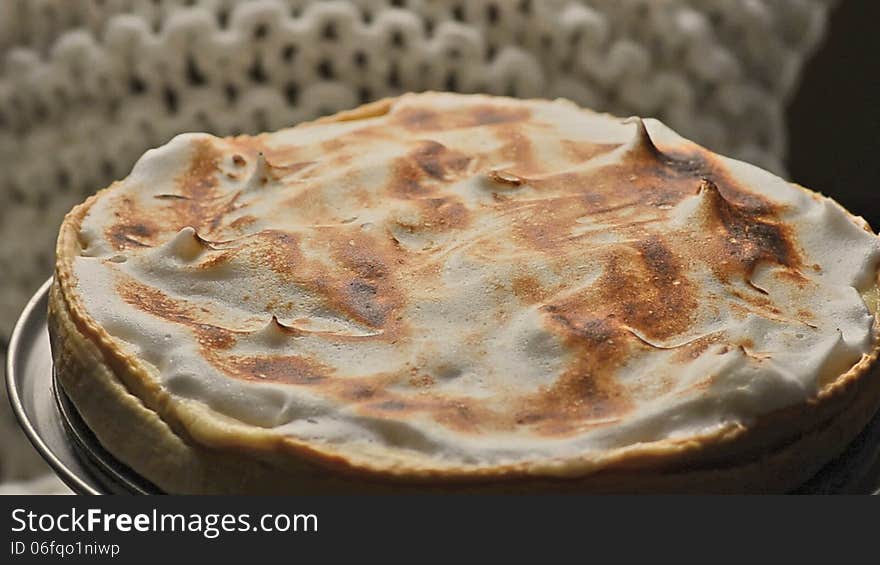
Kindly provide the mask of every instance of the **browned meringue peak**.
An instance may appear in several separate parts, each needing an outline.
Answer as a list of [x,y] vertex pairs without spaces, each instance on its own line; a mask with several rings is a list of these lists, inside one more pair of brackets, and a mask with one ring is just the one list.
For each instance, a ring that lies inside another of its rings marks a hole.
[[674,222],[682,227],[692,224],[695,229],[702,229],[723,239],[719,241],[725,253],[739,265],[741,271],[748,279],[760,262],[767,261],[787,268],[797,274],[801,266],[801,259],[789,229],[778,220],[778,213],[770,203],[756,200],[752,205],[736,203],[725,197],[715,182],[702,177],[695,197],[683,201],[673,213]]
[[706,178],[701,178],[695,192],[695,197],[684,199],[673,211],[672,215],[674,224],[680,227],[686,227],[691,226],[695,229],[703,229],[710,230],[724,224],[719,220],[722,215],[727,216],[735,213],[734,205],[723,196],[715,183]]
[[[316,161],[308,161],[289,163],[277,163],[262,150],[258,150],[254,157],[254,165],[250,175],[244,182],[242,191],[247,193],[262,188],[271,183],[282,181],[289,182],[294,179],[297,173],[306,172],[315,165]],[[247,165],[247,159],[237,154],[238,159],[233,162],[238,167],[243,167]],[[234,180],[239,177],[234,173],[228,178]]]
[[623,123],[636,125],[635,134],[630,141],[622,145],[618,151],[632,158],[653,159],[660,159],[663,154],[656,146],[651,138],[644,121],[641,117],[633,116],[624,120]]
[[242,338],[242,343],[248,343],[252,345],[267,345],[274,348],[289,343],[291,339],[307,336],[318,337],[322,339],[341,338],[361,338],[374,336],[383,333],[350,320],[345,320],[329,315],[323,318],[318,315],[312,315],[307,319],[299,319],[288,322],[282,322],[274,313],[268,322],[258,329],[247,332],[247,336]]
[[216,242],[212,242],[201,237],[193,226],[186,226],[179,230],[173,237],[156,249],[159,253],[163,253],[185,262],[191,262],[201,256],[204,251],[215,249]]
[[295,327],[286,325],[280,322],[277,316],[273,314],[268,323],[258,330],[255,331],[250,334],[250,340],[263,343],[271,347],[277,347],[287,343],[290,338],[298,337],[302,335],[301,331]]
[[[619,123],[625,126],[632,124],[635,128],[625,141],[618,143],[598,144],[597,147],[604,147],[584,157],[578,157],[576,165],[562,174],[577,173],[589,174],[604,168],[610,171],[615,171],[617,183],[626,180],[642,188],[646,187],[645,182],[654,183],[656,187],[667,183],[671,190],[684,179],[708,172],[707,168],[711,168],[696,148],[682,147],[678,143],[667,152],[662,151],[654,141],[648,129],[645,119],[637,116],[622,119]],[[662,125],[655,121],[660,127],[654,126],[656,134],[660,134],[660,140],[668,141]]]
[[267,184],[270,179],[272,166],[268,161],[262,151],[258,151],[256,155],[252,172],[244,184],[243,191],[251,191],[261,188]]

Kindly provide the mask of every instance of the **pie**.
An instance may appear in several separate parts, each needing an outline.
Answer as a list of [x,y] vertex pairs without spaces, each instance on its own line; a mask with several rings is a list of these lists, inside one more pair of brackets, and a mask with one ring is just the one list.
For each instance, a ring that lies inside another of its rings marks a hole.
[[865,222],[829,199],[748,164],[714,154],[652,119],[622,119],[579,108],[570,102],[422,92],[385,100],[278,132],[229,138],[187,133],[143,155],[130,174],[71,210],[61,227],[48,317],[58,381],[98,440],[113,456],[168,493],[465,492],[777,492],[795,488],[842,451],[880,406],[880,375],[877,371],[880,241]]

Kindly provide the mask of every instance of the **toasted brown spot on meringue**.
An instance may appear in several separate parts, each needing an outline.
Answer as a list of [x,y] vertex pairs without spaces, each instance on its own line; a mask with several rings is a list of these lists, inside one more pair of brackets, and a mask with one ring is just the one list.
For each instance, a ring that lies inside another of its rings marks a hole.
[[[644,285],[644,293],[641,298],[650,308],[644,313],[645,307],[629,301],[623,308],[621,314],[626,322],[642,330],[647,334],[661,339],[681,333],[690,326],[692,313],[697,309],[697,291],[693,284],[687,277],[679,259],[674,254],[660,235],[653,235],[637,242],[636,247],[639,251],[648,277]],[[616,292],[610,287],[605,288],[611,293]]]
[[676,347],[673,358],[677,363],[684,364],[689,363],[703,355],[711,346],[721,343],[726,339],[722,331],[705,335],[688,342],[680,347]]
[[311,359],[296,355],[272,356],[248,356],[233,355],[229,356],[218,356],[210,361],[226,373],[237,378],[254,381],[267,381],[293,385],[316,385],[324,381],[332,373],[327,367]]
[[237,230],[241,230],[246,228],[254,224],[258,219],[252,215],[248,214],[239,217],[232,221],[229,225],[230,228]]
[[233,333],[220,327],[208,324],[197,324],[193,326],[198,337],[198,341],[201,346],[212,350],[223,349],[230,349],[236,342],[236,338]]
[[[798,317],[802,322],[807,323],[813,321],[815,317],[814,313],[806,309],[800,308],[797,313]],[[814,327],[816,326],[811,326]]]
[[200,261],[197,266],[200,270],[207,270],[214,269],[226,264],[229,264],[238,253],[234,248],[230,250],[225,250],[219,253],[213,254],[203,261]]
[[802,288],[811,283],[810,279],[803,275],[800,270],[787,269],[785,270],[774,271],[773,275],[778,278],[784,279],[788,282],[793,284],[798,287]]
[[345,390],[343,397],[358,403],[357,412],[370,417],[396,419],[421,414],[425,415],[448,428],[464,433],[472,434],[489,429],[509,429],[504,417],[483,407],[467,398],[451,398],[431,393],[426,391],[417,396],[405,396],[389,391],[385,386],[359,384]]
[[435,141],[419,141],[415,149],[397,161],[392,167],[392,177],[388,186],[388,192],[399,198],[414,198],[423,197],[435,192],[439,181],[447,181],[463,173],[469,165],[470,158]]
[[405,414],[423,414],[448,428],[467,434],[474,434],[491,429],[511,429],[509,418],[481,405],[470,398],[443,396],[426,390],[415,396],[406,396],[390,391],[385,387],[368,398],[368,402],[359,408],[362,413],[380,417],[389,416],[388,412],[397,412],[397,416]]
[[[597,284],[597,296],[593,299],[629,326],[635,328],[648,337],[662,340],[683,332],[689,327],[692,315],[697,306],[695,290],[681,271],[678,261],[662,243],[658,235],[636,243],[637,257],[630,252],[610,256],[606,267]],[[571,308],[577,308],[570,301],[566,304]]]
[[522,275],[514,278],[512,282],[512,291],[515,296],[526,303],[536,303],[542,301],[547,295],[547,290],[541,284],[537,277],[530,275]]
[[526,121],[531,115],[531,110],[526,107],[500,107],[492,105],[478,105],[465,108],[456,108],[437,110],[420,107],[405,107],[394,111],[393,121],[407,129],[417,131],[438,131],[472,127]]
[[493,427],[494,415],[487,410],[480,409],[476,403],[470,401],[466,402],[462,401],[450,401],[439,404],[433,411],[433,416],[436,421],[449,427],[456,430],[467,433],[474,433],[479,432],[481,427]]
[[323,151],[327,153],[338,153],[346,147],[346,140],[342,138],[336,138],[321,142],[320,146]]
[[148,222],[143,220],[130,224],[120,223],[113,226],[107,231],[106,235],[107,239],[111,242],[116,250],[122,250],[132,247],[150,247],[153,245],[152,241],[157,233],[156,227]]
[[361,227],[351,224],[345,229],[336,230],[326,235],[326,240],[334,257],[342,267],[366,279],[385,279],[397,271],[400,260],[397,256],[398,250],[386,236],[365,233]]
[[195,141],[193,155],[191,156],[189,170],[176,181],[181,194],[197,201],[204,201],[214,196],[214,190],[218,184],[216,175],[222,155],[221,151],[208,139]]
[[297,266],[303,264],[304,260],[300,247],[300,239],[298,235],[275,229],[268,229],[254,234],[250,239],[250,245],[255,256],[265,261],[268,267],[278,274],[284,276],[293,276],[293,269]]
[[470,162],[470,158],[435,141],[423,141],[416,150],[411,153],[411,157],[419,168],[429,177],[440,180],[444,179],[448,175],[462,172]]
[[337,304],[342,307],[360,321],[365,322],[373,327],[381,327],[385,324],[386,318],[392,307],[387,300],[383,300],[379,293],[378,285],[361,279],[354,279],[349,282],[337,300]]
[[530,208],[524,209],[515,216],[512,227],[516,240],[542,253],[546,253],[553,249],[563,250],[566,239],[570,236],[573,219],[567,217],[567,211],[551,203],[541,203]]
[[417,376],[412,377],[408,380],[410,385],[416,388],[429,388],[435,385],[435,379],[429,375],[424,374]]
[[374,398],[378,392],[376,387],[362,384],[355,384],[349,387],[344,387],[345,392],[344,397],[354,400],[362,400]]
[[202,322],[205,314],[184,301],[174,299],[159,290],[128,278],[120,278],[116,285],[116,291],[123,300],[141,311],[177,324],[188,326],[195,334],[198,342],[202,348],[207,350],[220,349],[227,349],[233,346],[236,341],[235,332],[215,325]]
[[514,164],[506,170],[508,174],[517,176],[530,181],[529,177],[543,173],[545,168],[538,158],[537,152],[530,138],[518,124],[504,124],[495,129],[495,135],[501,144],[496,157],[499,161]]
[[625,359],[633,341],[612,317],[599,318],[567,311],[551,304],[543,309],[549,317],[550,326],[561,333],[568,349],[570,360],[566,370],[559,376],[553,384],[521,400],[525,406],[514,411],[517,424],[533,426],[537,432],[543,435],[568,435],[593,422],[621,416],[631,409],[632,403],[625,390],[615,377],[616,368]]
[[218,184],[219,166],[224,154],[208,139],[195,140],[189,166],[186,172],[176,179],[176,193],[182,197],[169,200],[160,216],[163,223],[163,231],[178,231],[185,226],[192,226],[201,233],[210,235],[219,225],[224,215],[233,210],[235,206],[236,195],[225,195],[218,192]]
[[507,108],[490,105],[484,105],[471,108],[464,114],[469,117],[473,117],[473,125],[490,125],[502,123],[519,122],[527,120],[531,117],[531,111],[527,108],[519,107],[521,108],[511,107]]
[[[722,229],[720,245],[726,255],[738,266],[741,273],[748,279],[759,262],[766,261],[794,269],[799,269],[801,265],[800,257],[794,246],[790,229],[771,214],[766,203],[752,200],[750,204],[736,204],[725,197],[715,183],[707,179],[702,179],[700,187],[701,194],[705,194],[709,199],[714,219]],[[740,199],[749,203],[748,197],[740,194]]]
[[561,140],[561,144],[563,149],[571,160],[576,163],[586,162],[598,156],[609,152],[619,147],[620,145],[568,140]]
[[276,230],[266,230],[254,235],[250,240],[251,253],[259,257],[282,278],[308,290],[311,296],[332,311],[337,312],[349,319],[384,332],[393,333],[398,324],[390,314],[401,307],[402,295],[391,276],[394,247],[391,242],[360,233],[357,226],[348,225],[345,232],[328,229],[315,230],[307,246],[321,248],[332,261],[328,262],[308,257],[302,247],[301,236]]
[[140,207],[132,197],[124,196],[115,200],[117,205],[114,211],[115,221],[106,228],[104,234],[106,238],[117,251],[135,247],[151,247],[155,244],[162,226],[143,213]]
[[466,206],[455,197],[448,197],[422,199],[418,201],[418,205],[421,211],[421,217],[423,220],[423,225],[427,228],[438,231],[450,229],[455,229],[467,227],[470,222],[470,214]]

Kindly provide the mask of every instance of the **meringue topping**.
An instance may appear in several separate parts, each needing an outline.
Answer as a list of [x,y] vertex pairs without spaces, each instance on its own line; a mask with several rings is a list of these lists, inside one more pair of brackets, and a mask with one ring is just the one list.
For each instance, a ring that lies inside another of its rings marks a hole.
[[[88,251],[74,261],[79,291],[88,312],[126,348],[150,361],[155,380],[175,402],[199,402],[227,418],[277,434],[429,461],[489,464],[624,449],[637,443],[700,435],[731,422],[748,422],[811,397],[875,347],[876,289],[880,242],[865,224],[833,202],[749,165],[714,154],[651,119],[624,120],[579,109],[571,103],[429,93],[400,97],[382,113],[336,123],[318,122],[257,137],[220,138],[190,133],[144,155],[128,178],[96,199],[81,226]],[[227,176],[238,169],[246,180]]]

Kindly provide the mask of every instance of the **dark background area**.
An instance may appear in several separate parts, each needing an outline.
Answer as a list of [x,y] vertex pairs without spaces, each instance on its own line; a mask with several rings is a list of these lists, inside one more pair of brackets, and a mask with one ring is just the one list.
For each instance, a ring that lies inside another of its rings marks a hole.
[[876,0],[840,0],[832,13],[824,44],[813,54],[804,69],[800,88],[788,108],[789,148],[788,168],[791,180],[836,199],[852,212],[865,218],[877,232],[880,227],[880,29],[880,3]]

